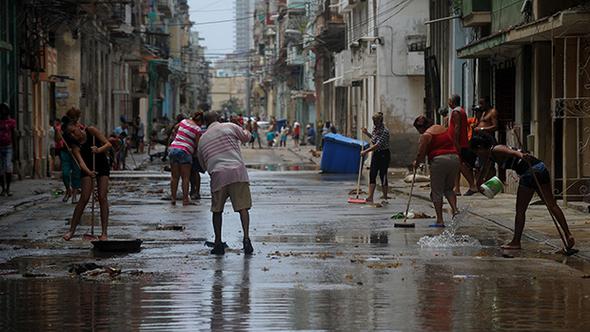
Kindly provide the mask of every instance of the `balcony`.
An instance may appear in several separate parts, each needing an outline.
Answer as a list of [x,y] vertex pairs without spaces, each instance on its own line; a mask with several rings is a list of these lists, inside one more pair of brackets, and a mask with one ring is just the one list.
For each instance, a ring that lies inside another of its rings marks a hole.
[[306,11],[306,0],[287,0],[287,13],[291,15],[305,15]]
[[340,0],[338,4],[339,12],[342,13],[349,12],[353,10],[353,9],[360,0]]
[[305,63],[305,59],[300,48],[295,46],[296,47],[289,47],[287,51],[286,62],[287,65],[292,66],[300,66],[304,64]]
[[316,27],[315,31],[316,37],[315,42],[318,44],[323,46],[332,52],[339,52],[346,48],[346,26],[341,15],[338,14],[336,9],[328,8],[316,18]]
[[463,25],[466,27],[472,27],[486,25],[491,23],[491,0],[462,0],[462,13]]
[[170,0],[157,0],[157,4],[158,10],[159,11],[166,16],[172,16],[172,1]]

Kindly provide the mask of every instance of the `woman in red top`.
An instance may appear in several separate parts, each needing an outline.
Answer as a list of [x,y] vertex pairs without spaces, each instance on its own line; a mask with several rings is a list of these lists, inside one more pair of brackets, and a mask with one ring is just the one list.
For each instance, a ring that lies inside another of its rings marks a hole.
[[430,167],[431,192],[430,196],[435,208],[437,221],[430,227],[444,227],[443,210],[443,196],[446,197],[451,207],[453,215],[457,214],[457,198],[453,189],[456,177],[458,176],[460,161],[456,148],[447,128],[439,125],[434,125],[432,120],[420,115],[414,122],[414,126],[421,135],[416,159],[413,164],[414,168],[424,161],[425,157],[428,156]]

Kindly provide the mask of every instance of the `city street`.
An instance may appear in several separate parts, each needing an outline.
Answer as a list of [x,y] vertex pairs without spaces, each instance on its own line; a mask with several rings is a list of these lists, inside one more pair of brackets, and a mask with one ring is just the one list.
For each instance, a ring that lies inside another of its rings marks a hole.
[[[204,243],[213,239],[207,175],[202,182],[203,199],[187,207],[173,206],[165,199],[169,192],[169,173],[163,171],[163,163],[154,161],[141,170],[112,173],[110,194],[111,210],[109,235],[117,240],[139,238],[144,241],[140,253],[105,255],[93,251],[90,243],[81,240],[81,235],[88,230],[90,218],[86,216],[73,241],[66,242],[61,239],[74,205],[62,203],[60,197],[43,200],[2,216],[0,225],[0,330],[70,330],[333,330],[468,331],[500,330],[523,331],[584,331],[590,324],[590,265],[580,256],[564,257],[544,243],[524,239],[522,251],[502,252],[498,246],[512,237],[512,231],[468,212],[478,204],[459,202],[464,211],[457,219],[456,237],[464,235],[463,241],[449,241],[446,247],[418,246],[421,237],[439,235],[443,230],[428,227],[435,219],[414,219],[417,228],[394,228],[390,216],[405,209],[408,197],[400,192],[410,187],[397,180],[395,197],[381,207],[347,204],[348,193],[356,186],[356,175],[320,174],[307,149],[242,150],[250,170],[253,205],[251,212],[251,236],[255,251],[251,258],[242,254],[239,217],[228,204],[224,213],[224,239],[229,247],[224,257],[213,257]],[[69,272],[71,264],[92,263],[108,268],[97,274]],[[413,211],[434,215],[430,202],[416,198],[412,202]]]

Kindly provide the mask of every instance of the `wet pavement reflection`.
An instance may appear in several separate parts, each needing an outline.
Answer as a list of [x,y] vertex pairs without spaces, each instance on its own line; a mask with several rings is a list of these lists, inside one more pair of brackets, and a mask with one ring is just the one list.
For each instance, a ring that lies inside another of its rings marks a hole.
[[[163,199],[166,182],[144,180],[127,191],[125,180],[115,186],[111,234],[117,238],[141,237],[144,241],[141,252],[128,254],[98,254],[92,251],[89,244],[80,240],[64,243],[58,238],[65,227],[64,216],[71,214],[71,206],[50,202],[5,218],[0,228],[0,330],[62,331],[95,330],[212,330],[216,331],[281,330],[504,331],[585,331],[590,324],[590,268],[586,262],[575,257],[565,258],[544,244],[526,240],[524,250],[505,257],[497,245],[512,236],[509,232],[477,217],[463,219],[456,232],[476,238],[479,244],[456,247],[423,248],[416,243],[424,236],[441,234],[441,230],[428,228],[433,219],[415,220],[416,229],[395,229],[389,216],[405,207],[405,197],[394,198],[382,208],[346,204],[348,193],[355,185],[349,178],[320,174],[316,171],[268,171],[252,170],[251,175],[255,205],[252,211],[252,235],[256,255],[248,258],[241,253],[239,218],[231,212],[224,213],[224,235],[229,247],[225,257],[211,257],[204,243],[212,238],[207,198],[187,207],[172,207]],[[67,272],[71,265],[85,262],[121,269],[120,274],[78,275]],[[417,199],[414,208],[432,214],[431,205]]]

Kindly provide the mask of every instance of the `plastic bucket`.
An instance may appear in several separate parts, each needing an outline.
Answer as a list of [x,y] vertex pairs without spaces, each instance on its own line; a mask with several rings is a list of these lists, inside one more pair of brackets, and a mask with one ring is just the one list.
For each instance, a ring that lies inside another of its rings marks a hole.
[[496,176],[494,176],[479,187],[482,189],[484,195],[490,199],[494,198],[496,194],[502,192],[504,188],[503,184],[500,179]]

